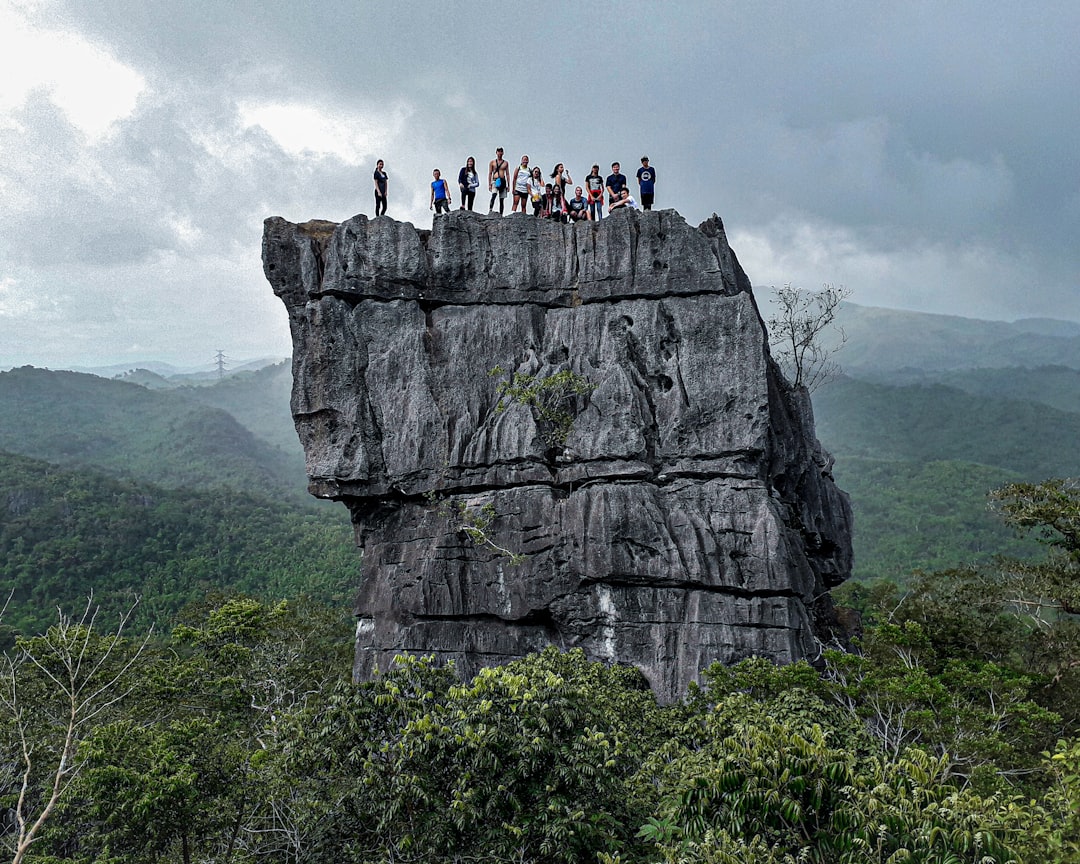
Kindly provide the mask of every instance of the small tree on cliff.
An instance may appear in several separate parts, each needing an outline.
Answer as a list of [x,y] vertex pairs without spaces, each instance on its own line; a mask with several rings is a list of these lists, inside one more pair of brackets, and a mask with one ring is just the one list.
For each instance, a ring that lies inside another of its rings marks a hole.
[[[789,283],[780,288],[773,288],[773,301],[777,312],[766,322],[773,355],[794,387],[804,387],[811,392],[839,373],[840,368],[832,358],[846,340],[845,331],[834,323],[840,303],[852,293],[843,286],[836,287],[825,283],[820,291],[807,291],[795,288]],[[833,328],[840,338],[838,343],[824,344],[822,334]]]

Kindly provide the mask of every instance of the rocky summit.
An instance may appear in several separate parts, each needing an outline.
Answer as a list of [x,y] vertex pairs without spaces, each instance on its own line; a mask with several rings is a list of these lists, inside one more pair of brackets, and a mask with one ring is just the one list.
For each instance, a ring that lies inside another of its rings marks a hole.
[[833,484],[830,459],[816,440],[809,397],[788,385],[770,356],[767,335],[748,282],[715,215],[696,229],[674,211],[621,211],[597,223],[562,224],[517,214],[504,218],[461,211],[435,217],[431,232],[384,217],[295,224],[273,217],[264,223],[264,274],[288,310],[294,346],[292,412],[305,451],[312,495],[343,501],[352,514],[366,573],[357,595],[356,677],[365,678],[401,653],[434,654],[467,675],[553,644],[564,649],[579,647],[592,659],[634,664],[664,701],[677,700],[706,665],[757,655],[784,662],[817,657],[832,617],[827,591],[851,573],[851,515],[847,496]]

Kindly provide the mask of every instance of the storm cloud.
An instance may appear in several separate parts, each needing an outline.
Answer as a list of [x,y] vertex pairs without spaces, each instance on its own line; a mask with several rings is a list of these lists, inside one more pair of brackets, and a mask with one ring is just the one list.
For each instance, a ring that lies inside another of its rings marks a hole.
[[569,3],[235,2],[0,0],[0,235],[0,365],[124,362],[147,358],[205,364],[219,347],[235,358],[287,354],[286,316],[262,278],[258,249],[263,217],[343,219],[372,210],[371,173],[376,158],[385,158],[391,179],[389,215],[428,227],[427,189],[432,167],[453,176],[469,154],[483,165],[501,144],[512,164],[524,152],[546,171],[563,161],[579,181],[592,165],[619,161],[630,175],[646,153],[658,170],[657,207],[675,207],[693,224],[717,211],[754,285],[844,283],[857,303],[1002,319],[1036,315],[1080,320],[1079,175],[1076,163],[1079,7],[1074,4],[936,3]]

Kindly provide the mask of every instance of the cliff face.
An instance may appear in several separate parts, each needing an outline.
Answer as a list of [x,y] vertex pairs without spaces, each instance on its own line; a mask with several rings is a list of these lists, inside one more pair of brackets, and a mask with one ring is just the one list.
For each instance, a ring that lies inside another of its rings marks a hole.
[[[823,594],[851,572],[850,507],[829,476],[831,461],[816,442],[809,399],[789,390],[769,356],[766,334],[747,281],[715,216],[696,230],[674,212],[619,212],[597,224],[561,225],[520,215],[502,218],[457,211],[436,218],[431,233],[385,218],[297,224],[267,219],[262,250],[266,276],[288,309],[294,344],[292,412],[306,453],[311,493],[347,504],[364,554],[365,577],[359,589],[355,674],[362,678],[401,652],[435,653],[466,674],[549,645],[584,648],[588,656],[638,665],[662,699],[677,699],[704,665],[758,654],[784,661],[817,656]],[[535,406],[501,397],[497,387],[517,371],[535,386],[568,369],[588,388],[560,404],[573,420],[563,443]]]

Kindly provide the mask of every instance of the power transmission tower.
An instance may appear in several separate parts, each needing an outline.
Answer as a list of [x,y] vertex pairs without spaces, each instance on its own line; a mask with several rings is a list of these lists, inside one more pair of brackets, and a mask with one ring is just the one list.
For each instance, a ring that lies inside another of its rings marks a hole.
[[217,368],[219,379],[223,379],[226,369],[226,363],[227,359],[226,356],[220,348],[216,354],[215,360]]

